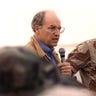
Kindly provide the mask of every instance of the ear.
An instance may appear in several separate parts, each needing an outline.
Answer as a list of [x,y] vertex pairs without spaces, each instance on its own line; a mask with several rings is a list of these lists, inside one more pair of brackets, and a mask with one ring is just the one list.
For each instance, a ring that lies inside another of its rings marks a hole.
[[40,28],[40,26],[36,25],[35,26],[34,30],[35,28],[35,32],[38,32]]

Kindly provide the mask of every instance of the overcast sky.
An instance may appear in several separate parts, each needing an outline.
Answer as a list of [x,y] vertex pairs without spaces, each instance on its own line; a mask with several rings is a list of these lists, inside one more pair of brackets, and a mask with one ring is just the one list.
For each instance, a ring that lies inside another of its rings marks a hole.
[[43,9],[51,9],[57,12],[57,13],[61,20],[62,24],[65,28],[65,31],[61,36],[60,40],[58,44],[69,44],[81,42],[88,39],[95,38],[96,34],[96,0],[0,0],[0,46],[15,45],[25,45],[30,39],[31,35],[33,35],[33,33],[31,29],[31,21],[34,14],[39,11]]

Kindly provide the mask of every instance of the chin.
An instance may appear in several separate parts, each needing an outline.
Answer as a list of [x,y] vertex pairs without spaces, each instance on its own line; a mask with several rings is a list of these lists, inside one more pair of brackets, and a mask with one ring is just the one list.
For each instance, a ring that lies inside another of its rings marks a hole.
[[53,47],[57,46],[57,42],[56,44],[53,44]]

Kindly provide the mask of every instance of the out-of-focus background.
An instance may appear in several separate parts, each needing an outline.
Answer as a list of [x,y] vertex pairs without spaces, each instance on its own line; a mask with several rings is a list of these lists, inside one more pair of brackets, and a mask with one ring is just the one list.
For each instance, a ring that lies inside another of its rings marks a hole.
[[62,26],[65,27],[65,32],[62,34],[57,46],[56,49],[58,52],[58,48],[63,47],[66,49],[66,56],[78,43],[88,39],[95,38],[96,34],[96,0],[0,0],[0,47],[6,46],[10,46],[25,45],[30,39],[30,38],[33,34],[31,27],[31,21],[35,13],[41,10],[50,9],[56,11],[61,20]]
[[62,22],[62,26],[65,27],[65,31],[61,36],[59,43],[58,43],[59,45],[64,44],[73,44],[78,43],[84,40],[88,39],[95,38],[96,34],[96,0],[50,0],[52,1],[48,0],[0,0],[0,46],[12,45],[22,45],[26,44],[29,40],[30,36],[34,34],[33,33],[31,29],[31,22],[32,18],[37,11],[45,9],[51,9],[55,11],[56,11]]

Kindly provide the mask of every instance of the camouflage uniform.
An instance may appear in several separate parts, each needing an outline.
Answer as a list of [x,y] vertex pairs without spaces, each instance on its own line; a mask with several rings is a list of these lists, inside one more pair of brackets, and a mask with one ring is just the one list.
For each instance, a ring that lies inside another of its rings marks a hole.
[[85,41],[80,44],[78,44],[76,48],[70,53],[69,53],[68,57],[66,61],[70,62],[72,64],[73,68],[73,74],[74,74],[78,71],[80,71],[80,73],[82,80],[83,84],[89,88],[89,89],[94,90],[96,91],[96,39],[93,39]]

